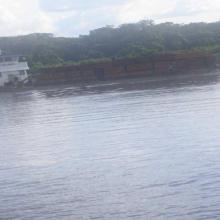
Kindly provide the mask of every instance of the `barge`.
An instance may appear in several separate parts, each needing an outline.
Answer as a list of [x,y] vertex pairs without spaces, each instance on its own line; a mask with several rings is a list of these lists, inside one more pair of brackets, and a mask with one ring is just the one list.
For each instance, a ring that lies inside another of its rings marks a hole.
[[216,68],[216,63],[214,55],[205,53],[197,53],[174,53],[170,54],[166,53],[137,58],[123,59],[113,59],[108,61],[98,62],[90,64],[70,65],[66,65],[58,67],[51,67],[39,69],[38,72],[32,74],[32,85],[42,85],[65,84],[69,84],[90,83],[94,82],[103,81],[125,79],[138,78],[142,77],[155,76],[178,75],[179,74],[184,75],[188,73],[204,71],[210,71]]

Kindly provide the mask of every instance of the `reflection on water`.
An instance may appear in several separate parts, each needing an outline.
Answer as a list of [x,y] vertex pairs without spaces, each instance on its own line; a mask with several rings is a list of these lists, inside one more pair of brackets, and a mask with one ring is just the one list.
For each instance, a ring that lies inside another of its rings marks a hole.
[[218,219],[220,215],[220,151],[219,147],[220,139],[220,94],[219,73],[192,76],[161,78],[147,80],[123,81],[101,84],[70,87],[51,87],[28,91],[0,94],[0,219],[105,219],[109,220],[122,219],[200,219]]

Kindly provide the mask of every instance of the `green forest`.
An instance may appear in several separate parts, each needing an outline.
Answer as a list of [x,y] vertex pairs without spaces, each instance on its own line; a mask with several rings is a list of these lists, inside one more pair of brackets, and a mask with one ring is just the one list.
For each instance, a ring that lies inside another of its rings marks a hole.
[[156,53],[160,53],[182,51],[189,51],[194,50],[211,52],[220,55],[220,22],[208,23],[175,24],[170,22],[158,24],[156,24],[151,20],[144,20],[137,23],[133,23],[123,24],[117,27],[108,26],[93,30],[87,35],[81,35],[77,37],[68,38],[66,37],[55,37],[50,33],[36,33],[24,36],[6,37],[0,37],[0,47],[6,54],[18,54],[26,57],[32,69],[47,66],[58,66],[68,64],[83,62],[94,62],[108,59],[143,56]]

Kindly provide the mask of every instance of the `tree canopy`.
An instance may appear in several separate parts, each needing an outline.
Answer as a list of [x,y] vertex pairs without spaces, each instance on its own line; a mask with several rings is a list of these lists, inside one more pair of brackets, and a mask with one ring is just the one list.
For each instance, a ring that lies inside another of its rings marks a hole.
[[55,37],[50,33],[36,33],[24,36],[6,37],[0,37],[0,47],[5,53],[14,54],[18,54],[26,56],[31,67],[34,68],[51,65],[62,65],[67,63],[78,62],[94,59],[101,59],[143,56],[154,53],[159,53],[186,50],[203,50],[215,53],[220,54],[220,22],[208,23],[177,24],[169,22],[158,24],[154,24],[153,20],[144,20],[137,23],[133,23],[123,24],[117,27],[109,26],[90,31],[89,35],[81,35],[78,37],[69,38],[65,37]]

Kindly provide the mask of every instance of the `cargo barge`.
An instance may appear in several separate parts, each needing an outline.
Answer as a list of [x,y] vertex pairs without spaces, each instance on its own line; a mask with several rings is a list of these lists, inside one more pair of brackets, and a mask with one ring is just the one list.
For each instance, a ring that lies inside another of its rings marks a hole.
[[99,62],[91,64],[71,65],[66,65],[59,67],[43,68],[38,70],[37,72],[33,73],[30,81],[33,86],[42,85],[67,84],[91,83],[93,82],[113,80],[128,79],[152,76],[161,76],[181,74],[186,74],[190,72],[198,72],[201,70],[209,71],[216,68],[216,61],[214,55],[205,53],[174,53],[170,54],[160,54],[138,58],[122,59],[114,59],[107,61],[103,62]]

